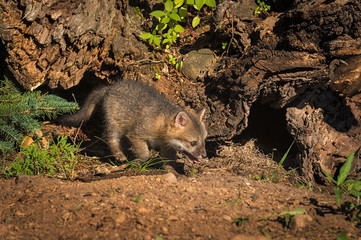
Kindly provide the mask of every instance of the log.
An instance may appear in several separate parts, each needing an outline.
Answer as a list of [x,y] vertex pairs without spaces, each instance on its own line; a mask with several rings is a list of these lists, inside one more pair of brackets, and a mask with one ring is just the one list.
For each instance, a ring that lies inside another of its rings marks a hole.
[[[301,171],[308,181],[325,182],[322,170],[334,175],[352,151],[356,151],[353,173],[358,174],[361,168],[360,158],[361,136],[361,107],[360,103],[361,81],[360,49],[361,45],[361,2],[343,0],[326,2],[325,1],[295,1],[296,8],[283,13],[270,15],[254,28],[251,28],[242,19],[228,13],[233,12],[242,12],[233,4],[228,4],[229,11],[225,10],[215,19],[223,19],[220,24],[227,27],[216,28],[216,34],[230,39],[230,57],[225,57],[218,61],[203,79],[206,85],[206,95],[212,100],[210,106],[212,111],[210,134],[218,139],[229,139],[242,133],[248,126],[248,118],[255,103],[261,103],[277,109],[286,109],[287,131],[295,137],[299,153],[297,159],[298,164],[302,166]],[[258,118],[270,118],[262,115]]]

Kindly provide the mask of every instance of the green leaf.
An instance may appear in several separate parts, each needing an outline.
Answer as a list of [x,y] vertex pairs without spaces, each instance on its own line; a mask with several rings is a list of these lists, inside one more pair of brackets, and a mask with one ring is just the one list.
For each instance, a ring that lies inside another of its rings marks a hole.
[[339,235],[338,233],[337,240],[350,240],[349,236],[348,238],[347,236],[347,232],[346,231],[342,231]]
[[142,195],[138,195],[135,199],[134,201],[138,203],[142,203],[143,202],[142,197]]
[[199,25],[200,21],[200,18],[197,16],[193,18],[192,23],[192,27],[194,28]]
[[174,26],[174,30],[178,33],[180,33],[184,32],[184,28],[180,25],[178,25],[178,24]]
[[167,24],[170,20],[171,19],[167,16],[165,16],[161,18],[160,22],[164,24]]
[[353,189],[349,190],[350,194],[354,196],[355,197],[361,197],[361,192]]
[[160,45],[160,38],[155,36],[153,39],[155,45],[158,46]]
[[302,208],[298,208],[294,209],[290,211],[289,212],[289,213],[291,216],[298,215],[306,214],[306,210]]
[[167,12],[171,12],[173,9],[173,5],[174,7],[172,0],[167,0],[165,3],[165,9]]
[[334,190],[336,198],[336,202],[338,206],[340,206],[341,200],[341,198],[343,191],[341,188],[335,187]]
[[186,0],[186,4],[190,5],[194,5],[194,0]]
[[183,7],[179,9],[179,13],[178,13],[181,19],[185,18],[188,14],[187,8]]
[[330,174],[329,175],[326,171],[322,170],[323,174],[330,180],[335,184],[337,184],[337,183]]
[[157,10],[152,12],[151,11],[150,15],[156,17],[160,17],[158,18],[165,16],[165,13],[163,11]]
[[156,28],[157,31],[161,31],[165,29],[168,25],[161,22],[156,26],[155,30]]
[[339,186],[344,183],[351,169],[352,164],[354,157],[354,152],[351,152],[351,153],[347,158],[346,162],[343,165],[340,170],[340,172],[337,179],[337,186]]
[[143,39],[148,39],[152,37],[153,35],[150,33],[144,33],[139,36],[139,37]]
[[357,191],[361,191],[361,181],[356,180],[352,180],[350,181],[345,181],[344,184],[347,185],[348,190],[349,190],[353,189]]
[[177,21],[181,21],[181,20],[180,16],[176,13],[170,13],[169,16],[170,18]]
[[287,209],[283,212],[279,214],[280,216],[284,215],[288,215],[287,214],[291,216],[298,215],[306,214],[306,210],[302,208],[295,208],[297,209],[289,210]]
[[205,0],[205,4],[210,7],[216,7],[216,1],[214,0]]
[[292,147],[295,142],[295,139],[290,146],[287,151],[283,156],[278,165],[278,166],[282,165],[285,160],[287,157]]
[[181,7],[183,5],[184,1],[185,0],[174,0],[174,2],[175,6],[173,7],[177,8]]
[[198,10],[200,10],[203,6],[205,4],[205,0],[195,0],[195,8]]

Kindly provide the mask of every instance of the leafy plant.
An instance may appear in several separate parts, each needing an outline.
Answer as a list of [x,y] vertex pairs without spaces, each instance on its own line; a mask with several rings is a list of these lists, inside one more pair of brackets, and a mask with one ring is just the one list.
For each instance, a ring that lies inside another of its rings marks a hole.
[[344,205],[344,210],[350,214],[351,221],[358,220],[356,221],[361,221],[361,204],[360,200],[361,194],[361,178],[357,178],[356,180],[347,180],[354,158],[354,152],[351,152],[347,158],[347,159],[340,169],[339,174],[337,177],[337,181],[329,174],[325,171],[323,171],[324,175],[336,185],[333,189],[335,193],[336,198],[336,202],[339,207],[341,207],[341,199],[343,194],[352,196],[356,198],[356,202],[346,202]]
[[259,14],[263,11],[269,11],[271,7],[271,6],[266,3],[268,1],[258,0],[257,1],[257,7],[255,11],[255,14]]
[[157,236],[156,235],[155,240],[162,240],[163,239],[163,235],[161,234]]
[[297,189],[298,188],[306,188],[311,191],[313,191],[314,190],[312,184],[312,182],[308,182],[307,185],[308,186],[305,186],[298,182],[296,182]]
[[36,135],[40,128],[42,123],[37,120],[46,118],[53,119],[59,114],[70,113],[78,109],[78,105],[75,103],[67,101],[57,96],[50,94],[44,94],[39,91],[29,92],[30,91],[22,92],[16,88],[14,83],[5,77],[5,79],[0,82],[0,154],[4,154],[12,152],[16,149],[21,142],[25,134],[31,134]]
[[239,217],[241,218],[237,218],[233,219],[233,222],[236,223],[237,226],[240,226],[244,223],[249,222],[249,218],[247,217]]
[[[269,166],[267,174],[265,174],[261,176],[256,175],[256,176],[249,175],[249,178],[251,178],[255,180],[258,180],[268,182],[273,182],[275,183],[279,181],[280,179],[294,171],[298,169],[296,168],[292,169],[281,175],[279,173],[279,169],[286,159],[292,147],[295,142],[295,139],[281,159],[277,166],[276,171],[275,169],[272,173],[271,170],[271,165]],[[272,153],[271,161],[274,157],[274,153]]]
[[143,203],[142,196],[143,195],[139,195],[133,200],[137,203]]
[[225,201],[217,203],[220,204],[229,204],[232,208],[236,205],[240,203],[242,201],[241,198],[241,192],[239,191],[237,196],[236,199],[230,198]]
[[338,206],[340,206],[342,194],[352,195],[353,196],[359,199],[361,195],[361,183],[360,179],[351,181],[346,181],[346,180],[351,169],[352,164],[354,157],[354,152],[350,152],[352,153],[347,157],[347,159],[341,168],[339,174],[337,178],[337,181],[329,174],[325,171],[323,171],[324,175],[336,185],[333,190],[334,190],[336,197],[336,202]]
[[[200,11],[204,5],[211,7],[216,7],[216,0],[161,0],[164,5],[164,10],[156,10],[150,13],[150,15],[158,19],[158,23],[152,31],[151,33],[147,32],[140,35],[141,38],[148,40],[150,44],[153,44],[158,47],[163,45],[167,48],[178,39],[180,33],[184,32],[184,29],[181,23],[185,23],[188,15],[188,11],[190,6],[191,6],[197,10]],[[194,28],[199,25],[200,21],[199,16],[195,16],[192,20],[192,27]]]
[[7,178],[17,176],[22,174],[29,175],[49,174],[52,175],[61,172],[65,177],[69,178],[73,178],[75,165],[77,164],[77,157],[74,153],[78,152],[80,144],[75,146],[67,142],[68,136],[59,136],[56,142],[54,142],[49,146],[42,148],[39,140],[36,141],[26,146],[21,146],[20,151],[15,160],[11,163],[4,169],[4,173]]
[[165,160],[161,158],[150,158],[150,159],[144,162],[143,160],[137,159],[132,160],[127,163],[125,169],[126,169],[139,173],[144,173],[144,172],[149,170],[157,165],[163,164],[172,160]]
[[338,240],[350,240],[349,236],[348,238],[347,236],[347,232],[346,231],[342,231],[342,232],[338,234],[337,239]]

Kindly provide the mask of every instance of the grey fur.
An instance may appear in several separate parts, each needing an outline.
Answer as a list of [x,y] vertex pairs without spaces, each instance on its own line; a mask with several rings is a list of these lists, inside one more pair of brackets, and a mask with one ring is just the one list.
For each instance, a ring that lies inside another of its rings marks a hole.
[[[201,158],[206,156],[204,140],[207,134],[205,127],[202,121],[204,110],[200,113],[187,112],[179,106],[171,102],[151,87],[135,81],[126,80],[120,81],[113,85],[101,88],[94,91],[89,95],[84,105],[77,113],[63,118],[62,122],[72,125],[79,126],[82,121],[88,120],[97,105],[101,105],[104,111],[105,125],[105,135],[113,154],[123,157],[123,151],[120,145],[120,140],[123,136],[127,137],[132,145],[132,150],[138,158],[146,160],[149,156],[149,152],[148,145],[157,146],[161,147],[161,155],[167,158],[175,159],[175,151],[180,151],[185,152],[187,157],[190,161],[197,162]],[[189,144],[193,141],[197,141],[198,144],[194,147]]]

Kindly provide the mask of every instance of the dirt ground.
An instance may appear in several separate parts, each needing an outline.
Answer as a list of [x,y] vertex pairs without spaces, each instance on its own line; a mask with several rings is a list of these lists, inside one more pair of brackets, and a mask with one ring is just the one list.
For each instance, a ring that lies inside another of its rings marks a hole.
[[[256,180],[261,175],[267,173],[270,165],[273,173],[277,165],[268,157],[258,151],[254,141],[250,140],[244,144],[228,142],[216,147],[217,156],[192,168],[185,163],[186,174],[168,173],[153,170],[139,175],[110,173],[114,167],[104,165],[97,168],[108,168],[108,174],[93,174],[94,178],[69,181],[47,176],[21,176],[10,179],[0,179],[0,239],[175,239],[336,239],[341,232],[346,231],[346,236],[352,239],[361,239],[361,232],[356,222],[352,223],[336,206],[334,197],[329,189],[315,185],[301,188],[295,186],[296,182],[302,183],[302,179],[294,172],[281,178],[278,183]],[[287,226],[284,211],[304,209],[306,214],[293,216]],[[282,167],[281,174],[286,171]]]

